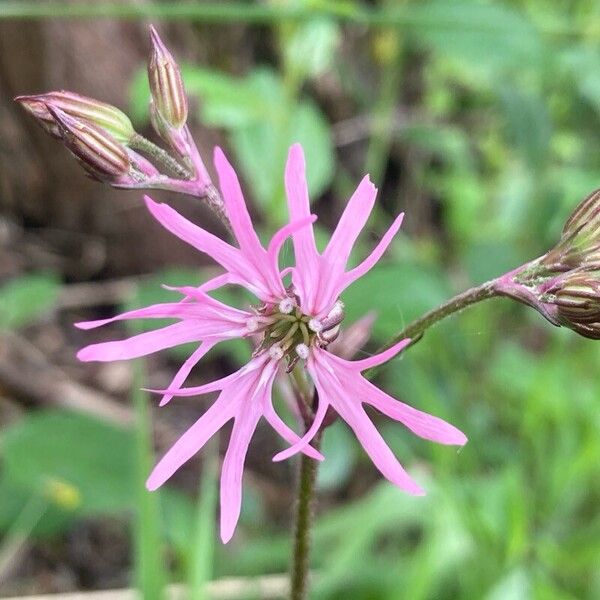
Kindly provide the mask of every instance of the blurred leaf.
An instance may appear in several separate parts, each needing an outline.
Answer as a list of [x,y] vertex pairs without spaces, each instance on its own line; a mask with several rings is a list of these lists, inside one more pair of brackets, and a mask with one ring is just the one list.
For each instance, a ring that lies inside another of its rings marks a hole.
[[[329,184],[333,175],[333,147],[328,123],[318,107],[310,101],[303,101],[295,108],[289,131],[284,136],[280,135],[282,124],[277,122],[277,110],[271,114],[270,118],[233,131],[232,142],[247,181],[253,190],[254,196],[263,209],[278,212],[270,215],[270,222],[284,222],[287,211],[283,195],[283,173],[284,159],[289,147],[296,142],[301,143],[305,152],[309,193],[312,200],[319,196]],[[278,200],[277,205],[269,204],[275,196]],[[279,164],[282,168],[274,172]]]
[[134,494],[133,462],[134,452],[134,439],[130,432],[83,414],[57,410],[44,410],[29,415],[6,431],[2,439],[2,449],[6,471],[13,480],[32,492],[44,494],[54,482],[63,482],[76,490],[81,504],[81,510],[86,513],[109,512],[130,508],[133,504]]
[[60,285],[56,277],[49,274],[37,273],[39,274],[24,275],[5,284],[0,289],[0,329],[16,329],[34,321],[53,308],[57,300],[60,289]]
[[524,568],[518,568],[511,572],[504,578],[496,584],[492,590],[485,596],[486,600],[528,600],[532,598],[530,580],[528,573]]
[[334,53],[340,39],[339,26],[332,20],[325,18],[318,18],[299,25],[295,30],[291,38],[287,43],[285,52],[288,65],[300,79],[319,75],[329,69],[334,59]]
[[410,4],[406,11],[407,17],[413,24],[409,26],[416,40],[426,43],[443,56],[457,59],[473,68],[489,65],[517,65],[530,64],[541,57],[542,47],[540,37],[531,23],[522,13],[497,3],[486,3],[463,1],[444,2],[438,1]]
[[[270,110],[278,104],[281,99],[281,90],[271,86],[269,79],[273,76],[268,71],[257,69],[245,78],[234,77],[221,72],[189,66],[183,70],[183,75],[188,92],[199,99],[201,119],[206,125],[231,129],[247,126],[253,122],[263,120],[269,117]],[[267,98],[268,93],[276,95]]]
[[337,421],[327,428],[324,433],[321,451],[325,458],[319,467],[317,479],[317,484],[320,490],[329,490],[337,488],[345,483],[351,472],[355,462],[355,443],[352,435],[344,423]]
[[514,245],[507,245],[505,241],[498,242],[490,240],[490,241],[475,242],[466,246],[466,252],[462,257],[469,276],[469,281],[478,284],[503,274],[515,268],[516,265],[523,262]]
[[534,94],[525,94],[512,87],[504,87],[501,91],[500,96],[505,114],[508,131],[511,140],[522,154],[523,158],[532,169],[539,169],[545,166],[548,159],[549,145],[552,130],[552,126],[545,99]]
[[[373,328],[373,334],[376,339],[382,341],[387,340],[420,314],[434,307],[448,297],[449,291],[446,283],[440,272],[430,267],[404,262],[398,263],[381,263],[347,289],[343,295],[348,321],[356,320],[370,311],[375,311],[377,318]],[[378,294],[372,291],[379,290]]]
[[[0,531],[5,532],[14,524],[24,507],[37,492],[18,484],[4,474],[0,479]],[[77,515],[77,511],[69,509],[56,503],[51,494],[45,494],[43,498],[47,500],[47,507],[44,513],[32,531],[33,537],[47,537],[55,535],[68,529]]]

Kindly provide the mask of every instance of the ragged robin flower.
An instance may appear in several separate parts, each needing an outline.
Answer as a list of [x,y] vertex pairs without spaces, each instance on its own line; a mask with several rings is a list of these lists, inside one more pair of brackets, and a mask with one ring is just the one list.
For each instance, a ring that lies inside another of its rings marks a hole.
[[[348,424],[375,465],[387,479],[413,496],[425,493],[399,463],[365,411],[365,404],[400,422],[418,436],[444,444],[463,445],[467,440],[463,433],[446,422],[396,400],[365,379],[360,372],[390,360],[411,342],[406,338],[384,352],[355,362],[332,354],[327,347],[336,338],[344,317],[344,307],[340,297],[345,289],[374,266],[386,250],[401,225],[402,214],[394,222],[370,255],[355,267],[347,270],[348,257],[375,204],[376,189],[366,176],[349,201],[323,254],[317,252],[312,227],[315,217],[310,213],[303,152],[299,144],[291,147],[284,176],[291,222],[276,233],[265,250],[254,231],[235,172],[219,148],[214,155],[226,212],[237,242],[236,248],[190,222],[168,206],[145,198],[149,211],[162,226],[224,267],[224,273],[199,287],[176,288],[183,298],[176,302],[154,305],[100,321],[78,323],[80,328],[89,329],[115,321],[140,318],[175,318],[179,322],[122,340],[88,346],[77,354],[84,361],[108,361],[136,358],[183,343],[196,342],[198,346],[163,392],[161,406],[176,396],[193,396],[219,391],[219,397],[158,462],[146,484],[151,491],[160,487],[226,423],[233,419],[233,428],[221,471],[221,537],[225,543],[232,537],[241,509],[243,467],[250,440],[262,416],[291,446],[274,457],[278,461],[301,451],[319,461],[324,458],[309,443],[321,428],[326,414],[333,410]],[[302,439],[277,415],[272,402],[272,382],[293,368],[310,378],[319,398],[312,421]],[[181,388],[194,366],[214,345],[224,340],[241,337],[257,341],[252,359],[235,373],[198,387]],[[234,309],[210,297],[208,292],[226,284],[241,285],[257,297],[257,305],[247,310]],[[278,255],[284,240],[292,235],[296,265],[280,271]]]

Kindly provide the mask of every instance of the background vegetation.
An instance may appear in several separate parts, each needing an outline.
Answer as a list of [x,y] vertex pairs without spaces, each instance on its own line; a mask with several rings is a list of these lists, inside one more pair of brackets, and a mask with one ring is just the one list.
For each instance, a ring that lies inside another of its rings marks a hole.
[[[196,587],[208,578],[284,573],[287,567],[292,468],[268,462],[278,443],[266,428],[253,440],[240,528],[228,547],[218,543],[214,532],[216,444],[160,493],[146,495],[141,486],[153,458],[149,418],[154,417],[158,453],[204,409],[204,400],[182,399],[157,412],[138,387],[164,386],[182,356],[181,350],[132,365],[77,365],[74,349],[95,340],[126,335],[123,326],[95,334],[74,331],[70,323],[161,298],[160,283],[188,283],[206,278],[208,268],[142,217],[140,194],[111,192],[86,184],[75,166],[25,124],[15,137],[16,112],[8,107],[11,94],[42,91],[46,83],[116,102],[127,90],[130,113],[141,128],[147,127],[142,42],[112,84],[91,62],[81,90],[63,67],[60,80],[37,73],[27,83],[40,89],[15,89],[23,83],[7,63],[40,60],[17,55],[19,33],[44,26],[47,51],[55,55],[70,35],[104,31],[99,66],[117,61],[150,16],[182,55],[198,136],[208,156],[213,142],[223,144],[237,165],[261,230],[267,235],[285,219],[282,172],[288,145],[297,139],[305,145],[314,207],[324,237],[362,174],[368,171],[380,190],[380,202],[356,258],[363,256],[396,213],[406,210],[405,228],[384,262],[345,293],[348,324],[371,312],[377,316],[366,352],[375,349],[410,320],[459,291],[511,269],[544,252],[554,243],[570,210],[600,182],[600,5],[590,0],[541,1],[273,2],[113,5],[109,22],[46,20],[103,8],[97,4],[0,3],[0,18],[40,11],[35,25],[11,19],[0,23],[5,45],[0,64],[0,168],[0,356],[0,593],[117,586],[136,581],[152,599],[164,581],[192,581]],[[470,442],[459,452],[416,439],[394,422],[377,421],[396,454],[429,492],[425,499],[408,497],[381,480],[346,428],[338,422],[326,432],[314,553],[315,598],[391,599],[590,599],[600,597],[600,410],[600,344],[551,327],[533,312],[501,298],[480,304],[427,333],[421,342],[380,371],[380,383],[407,403],[443,417],[467,432]],[[193,377],[199,382],[236,366],[247,349],[234,345],[216,354]],[[15,167],[34,140],[46,155],[35,167],[35,190],[17,181],[29,172]],[[218,226],[203,208],[176,199],[176,207],[217,232]],[[70,205],[55,196],[67,185]],[[185,17],[174,27],[167,19]]]

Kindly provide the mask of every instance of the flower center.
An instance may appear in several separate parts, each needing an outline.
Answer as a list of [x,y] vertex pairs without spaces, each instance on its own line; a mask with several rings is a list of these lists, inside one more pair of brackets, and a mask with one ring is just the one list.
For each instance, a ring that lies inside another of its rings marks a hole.
[[254,352],[255,356],[263,352],[268,351],[271,357],[278,360],[283,358],[287,359],[288,371],[293,369],[298,360],[307,360],[312,346],[325,347],[337,338],[341,322],[344,316],[343,303],[338,300],[334,305],[331,311],[323,318],[319,319],[303,313],[295,296],[287,296],[277,304],[266,304],[262,306],[252,308],[255,314],[246,323],[249,333],[262,336],[260,342]]

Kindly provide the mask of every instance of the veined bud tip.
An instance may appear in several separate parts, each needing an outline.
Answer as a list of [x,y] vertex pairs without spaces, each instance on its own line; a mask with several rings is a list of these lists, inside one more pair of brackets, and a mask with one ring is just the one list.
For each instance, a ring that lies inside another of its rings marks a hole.
[[74,118],[55,106],[47,105],[47,109],[55,121],[61,138],[65,146],[73,154],[92,177],[108,183],[116,182],[129,173],[131,166],[131,162],[126,148],[109,133],[90,123]]
[[[148,76],[152,98],[158,113],[167,126],[177,129],[181,129],[187,121],[188,109],[187,99],[179,67],[172,55],[160,38],[155,28],[151,26],[150,31],[152,46],[148,64]],[[163,134],[158,130],[159,135]]]
[[576,268],[580,266],[598,263],[600,243],[600,188],[588,195],[573,211],[564,225],[561,238],[555,247],[547,253],[542,262],[552,269],[562,271]]
[[54,91],[42,94],[19,96],[15,98],[28,112],[34,116],[47,132],[56,137],[60,137],[60,133],[50,108],[63,112],[70,117],[96,126],[106,131],[121,143],[128,143],[136,133],[128,116],[117,108],[111,105],[98,100],[67,91]]
[[562,321],[569,326],[574,325],[591,325],[600,321],[600,274],[596,272],[569,273],[555,285],[553,302],[557,308],[558,314]]

